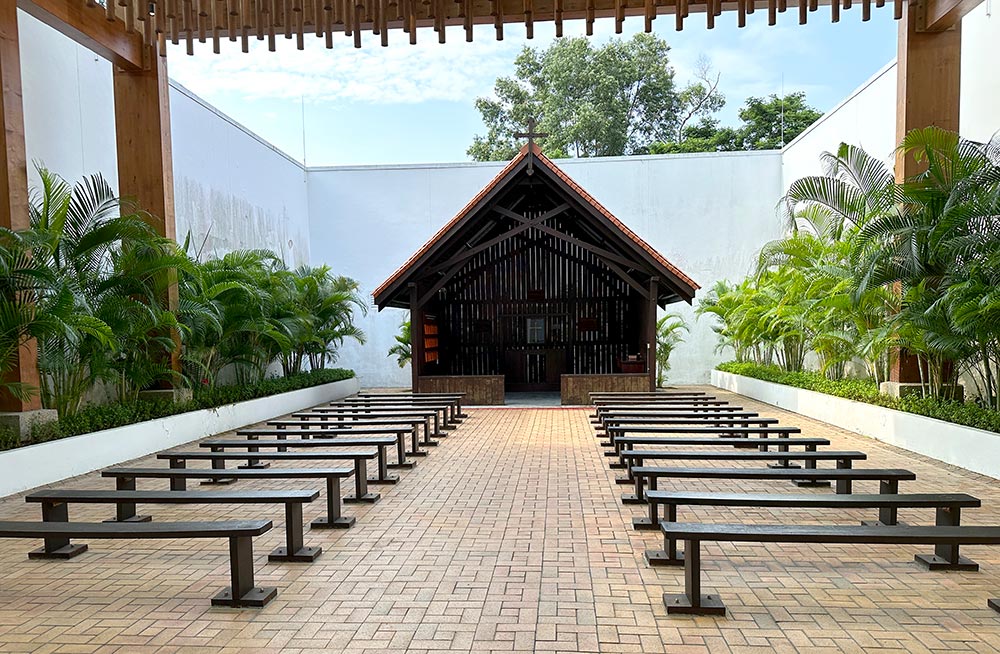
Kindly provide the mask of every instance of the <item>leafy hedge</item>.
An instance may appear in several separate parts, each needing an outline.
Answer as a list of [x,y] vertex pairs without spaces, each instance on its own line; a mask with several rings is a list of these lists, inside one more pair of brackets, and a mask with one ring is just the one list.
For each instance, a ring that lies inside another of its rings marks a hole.
[[974,403],[946,400],[933,397],[914,397],[895,398],[880,393],[876,383],[868,379],[854,379],[832,380],[817,372],[785,372],[777,366],[765,366],[752,363],[729,362],[718,365],[717,370],[818,392],[938,419],[957,424],[1000,433],[1000,412],[984,408]]
[[[212,408],[343,380],[354,377],[354,371],[336,368],[311,371],[287,377],[271,378],[254,385],[231,385],[196,391],[191,401],[180,403],[165,401],[108,404],[87,406],[74,415],[65,417],[55,422],[37,426],[33,430],[29,444],[49,441],[70,436],[102,430],[170,416],[190,411]],[[19,446],[17,435],[12,429],[0,430],[0,450],[9,449]]]

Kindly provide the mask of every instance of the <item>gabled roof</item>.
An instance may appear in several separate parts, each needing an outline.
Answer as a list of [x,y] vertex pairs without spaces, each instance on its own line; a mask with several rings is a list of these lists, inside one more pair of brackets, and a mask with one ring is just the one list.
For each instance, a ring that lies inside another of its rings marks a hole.
[[524,145],[519,152],[481,191],[373,292],[373,297],[377,305],[382,308],[403,289],[417,271],[432,258],[435,251],[447,244],[452,235],[478,214],[481,209],[531,164],[536,172],[541,171],[563,186],[563,191],[577,203],[581,209],[606,222],[625,244],[630,245],[638,263],[645,263],[661,273],[661,282],[670,286],[678,298],[690,303],[700,286],[623,223],[541,152],[536,144]]

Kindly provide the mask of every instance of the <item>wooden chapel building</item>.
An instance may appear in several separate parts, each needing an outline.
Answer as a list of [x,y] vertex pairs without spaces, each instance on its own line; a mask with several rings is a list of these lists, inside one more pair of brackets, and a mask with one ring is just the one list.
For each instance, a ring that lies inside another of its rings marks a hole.
[[411,320],[413,389],[419,392],[464,392],[470,404],[504,404],[505,392],[560,390],[563,404],[585,404],[592,390],[647,391],[654,389],[657,308],[679,301],[691,303],[699,286],[614,216],[529,142],[486,187],[372,294],[379,310],[388,307],[409,309]]

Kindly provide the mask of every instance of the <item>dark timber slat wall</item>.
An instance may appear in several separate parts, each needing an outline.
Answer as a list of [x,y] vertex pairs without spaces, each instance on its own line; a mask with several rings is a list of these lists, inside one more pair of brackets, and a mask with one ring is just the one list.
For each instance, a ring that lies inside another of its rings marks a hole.
[[[436,293],[431,310],[438,318],[447,357],[443,357],[439,374],[462,375],[501,375],[511,354],[544,349],[551,356],[562,357],[561,371],[576,374],[609,374],[618,372],[618,361],[627,355],[640,353],[638,325],[626,318],[637,309],[629,285],[606,268],[593,253],[533,228],[474,255],[452,281]],[[529,344],[527,318],[545,318],[546,335],[544,344]],[[549,225],[563,232],[573,232],[568,218],[549,220]],[[541,212],[530,212],[527,217],[535,217]]]

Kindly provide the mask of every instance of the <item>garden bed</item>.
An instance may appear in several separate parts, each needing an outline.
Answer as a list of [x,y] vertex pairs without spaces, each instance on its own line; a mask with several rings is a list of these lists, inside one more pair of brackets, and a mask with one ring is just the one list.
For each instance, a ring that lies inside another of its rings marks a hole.
[[0,497],[89,472],[223,432],[345,397],[358,391],[361,386],[354,376],[346,379],[210,408],[191,410],[153,419],[21,447],[0,453]]
[[711,378],[713,385],[863,435],[972,471],[1000,479],[1000,434],[935,418],[775,382],[720,370],[713,370]]

